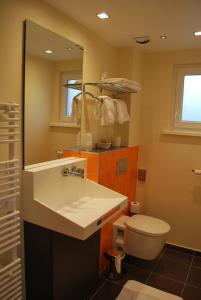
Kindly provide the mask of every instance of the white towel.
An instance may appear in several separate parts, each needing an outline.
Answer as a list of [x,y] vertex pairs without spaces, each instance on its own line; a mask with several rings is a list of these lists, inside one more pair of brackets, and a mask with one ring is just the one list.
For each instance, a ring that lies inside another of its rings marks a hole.
[[118,99],[116,99],[116,109],[117,117],[117,121],[119,124],[123,124],[125,122],[129,121],[129,116],[126,103],[122,100]]
[[96,120],[100,120],[101,116],[101,108],[102,102],[100,100],[96,100],[95,105],[94,112],[94,116]]
[[99,82],[107,84],[111,84],[118,87],[127,88],[133,90],[133,92],[137,92],[141,90],[141,86],[140,83],[130,80],[129,80],[125,78],[109,78],[102,80]]
[[115,117],[116,113],[115,108],[115,104],[116,100],[108,96],[101,96],[97,97],[101,100],[102,100],[101,109],[101,126],[104,126],[113,125],[115,121]]
[[72,118],[73,122],[79,125],[80,125],[81,119],[81,104],[82,96],[80,93],[79,95],[74,97],[72,103]]

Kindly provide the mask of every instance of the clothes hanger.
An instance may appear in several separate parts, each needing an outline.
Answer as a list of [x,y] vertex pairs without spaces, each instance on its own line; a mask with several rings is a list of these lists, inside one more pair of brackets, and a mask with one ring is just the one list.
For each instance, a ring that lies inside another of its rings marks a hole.
[[80,93],[76,95],[73,99],[73,100],[77,101],[75,100],[79,100],[77,99],[80,95],[84,94],[82,95],[88,95],[97,100],[102,102],[102,100],[92,94],[93,93],[87,92],[80,92]]

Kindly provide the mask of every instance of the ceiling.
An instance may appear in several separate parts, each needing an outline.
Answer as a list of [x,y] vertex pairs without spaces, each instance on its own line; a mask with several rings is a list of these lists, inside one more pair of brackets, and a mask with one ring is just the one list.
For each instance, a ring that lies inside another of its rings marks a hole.
[[[154,51],[169,50],[201,48],[201,37],[194,37],[193,32],[201,30],[201,19],[200,15],[201,9],[201,0],[44,0],[51,5],[77,21],[115,47],[121,47],[136,46],[145,51]],[[148,44],[138,45],[132,38],[141,36],[150,36],[151,40]],[[96,13],[104,11],[109,14],[110,18],[106,20],[101,20],[96,17]],[[160,39],[160,35],[166,35],[168,38],[164,40]]]
[[[81,47],[77,45],[65,38],[31,21],[27,20],[26,23],[26,54],[29,54],[41,57],[41,58],[52,61],[80,60],[84,59],[83,58],[83,51]],[[49,50],[54,51],[50,54],[47,54],[44,50]],[[70,48],[72,50],[67,50]]]

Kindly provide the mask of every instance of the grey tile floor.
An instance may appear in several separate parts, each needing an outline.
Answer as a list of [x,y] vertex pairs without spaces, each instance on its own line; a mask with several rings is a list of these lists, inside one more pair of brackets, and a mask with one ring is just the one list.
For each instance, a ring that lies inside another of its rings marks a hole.
[[164,291],[183,297],[184,300],[201,300],[201,258],[200,254],[193,252],[188,252],[167,245],[163,250],[159,258],[154,261],[146,261],[129,256],[126,257],[123,264],[123,275],[121,279],[115,281],[107,278],[106,276],[102,276],[98,287],[89,298],[91,300],[112,300],[116,298],[125,283],[129,280],[135,280]]

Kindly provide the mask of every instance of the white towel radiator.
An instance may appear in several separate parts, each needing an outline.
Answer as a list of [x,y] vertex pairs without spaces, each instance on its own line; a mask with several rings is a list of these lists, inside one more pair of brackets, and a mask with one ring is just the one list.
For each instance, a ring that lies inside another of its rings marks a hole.
[[16,157],[16,155],[19,139],[19,105],[15,103],[8,103],[0,102],[0,300],[18,300],[23,299],[22,282],[21,260],[18,256],[18,247],[20,243],[20,219],[19,212],[16,205],[17,198],[19,194],[19,186],[20,182],[19,173],[19,161]]

